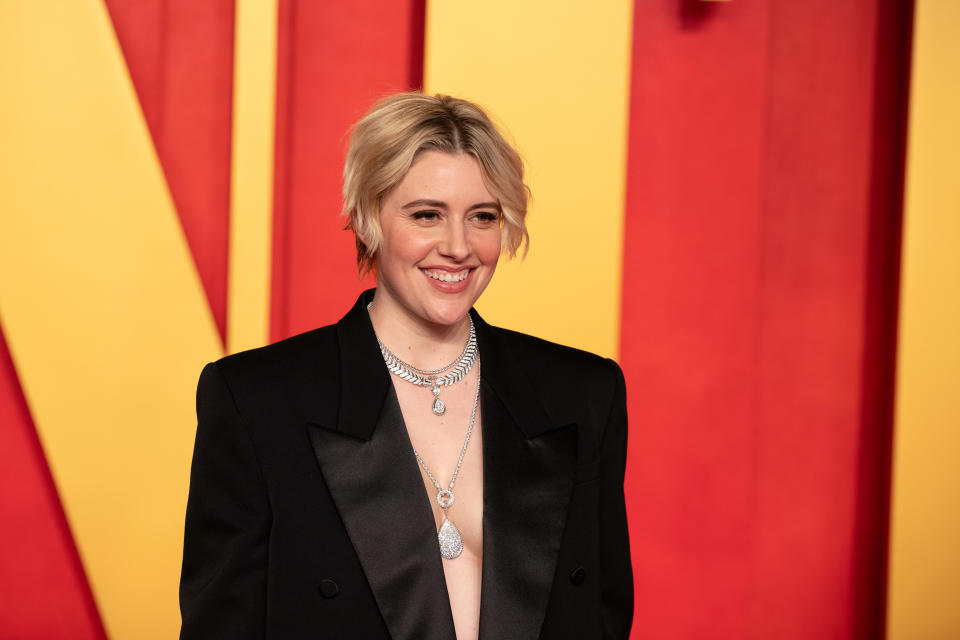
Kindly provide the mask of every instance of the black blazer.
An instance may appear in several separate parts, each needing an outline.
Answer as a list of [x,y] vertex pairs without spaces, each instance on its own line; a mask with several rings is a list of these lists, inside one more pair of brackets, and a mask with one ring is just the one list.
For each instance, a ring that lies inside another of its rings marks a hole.
[[[190,484],[180,595],[183,639],[305,638],[453,640],[454,630],[431,508],[365,306],[373,294],[367,290],[341,322],[209,364],[200,377],[197,399],[198,426]],[[484,501],[480,639],[627,638],[632,618],[632,581],[623,490],[627,424],[623,375],[614,361],[488,325],[473,311],[482,367]]]

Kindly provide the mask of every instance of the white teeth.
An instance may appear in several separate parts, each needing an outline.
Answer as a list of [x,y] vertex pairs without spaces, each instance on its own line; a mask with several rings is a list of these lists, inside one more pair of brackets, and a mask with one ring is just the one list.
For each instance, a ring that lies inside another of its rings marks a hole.
[[423,273],[436,280],[449,283],[459,282],[465,280],[469,274],[469,270],[467,270],[453,274],[447,272],[443,272],[423,270]]

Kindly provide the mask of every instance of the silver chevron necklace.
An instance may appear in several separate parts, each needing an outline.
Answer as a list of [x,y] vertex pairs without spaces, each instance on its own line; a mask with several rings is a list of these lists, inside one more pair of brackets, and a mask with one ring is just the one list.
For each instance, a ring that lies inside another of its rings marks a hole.
[[[465,377],[477,360],[478,355],[477,342],[475,328],[472,318],[468,315],[470,326],[467,342],[460,354],[453,362],[439,369],[429,370],[420,369],[403,361],[389,350],[378,336],[377,341],[383,358],[388,370],[403,380],[419,386],[429,386],[434,397],[432,405],[432,412],[439,417],[446,412],[446,405],[440,398],[440,387],[453,385]],[[437,375],[447,370],[451,371],[441,376]],[[369,311],[371,303],[366,306]]]

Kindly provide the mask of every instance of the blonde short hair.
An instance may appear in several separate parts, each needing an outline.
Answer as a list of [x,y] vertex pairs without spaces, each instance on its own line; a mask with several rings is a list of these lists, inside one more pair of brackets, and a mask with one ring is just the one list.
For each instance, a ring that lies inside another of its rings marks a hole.
[[523,181],[523,163],[519,154],[504,138],[484,111],[477,105],[465,100],[443,95],[430,96],[415,91],[391,95],[375,104],[353,129],[343,175],[343,215],[348,218],[347,227],[355,233],[358,265],[361,275],[375,267],[377,252],[382,241],[382,232],[379,222],[380,207],[387,195],[404,177],[420,152],[428,150],[468,154],[477,160],[488,189],[499,202],[502,213],[502,251],[513,257],[522,246],[525,252],[530,240],[525,223],[529,190]]

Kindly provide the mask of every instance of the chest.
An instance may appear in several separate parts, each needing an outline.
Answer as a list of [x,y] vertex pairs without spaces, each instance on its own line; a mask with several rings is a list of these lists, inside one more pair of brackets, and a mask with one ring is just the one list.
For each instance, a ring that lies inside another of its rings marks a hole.
[[[410,441],[419,458],[418,464],[425,493],[431,507],[437,530],[447,517],[459,530],[466,556],[480,557],[482,546],[483,486],[483,445],[482,412],[477,392],[478,374],[475,369],[456,385],[441,388],[441,398],[447,409],[440,417],[432,412],[433,395],[429,388],[416,386],[395,378],[393,382]],[[438,486],[444,490],[451,490],[452,498],[446,494],[438,501]],[[441,505],[441,501],[449,505],[445,512]]]
[[475,369],[456,385],[443,388],[444,413],[438,416],[432,411],[433,395],[429,389],[412,385],[394,377],[393,381],[409,439],[416,453],[423,489],[431,507],[435,526],[444,540],[459,539],[462,546],[458,557],[444,558],[442,565],[454,623],[458,640],[477,638],[481,586],[483,511],[482,409],[479,402],[479,374]]

